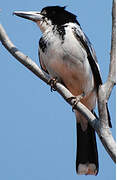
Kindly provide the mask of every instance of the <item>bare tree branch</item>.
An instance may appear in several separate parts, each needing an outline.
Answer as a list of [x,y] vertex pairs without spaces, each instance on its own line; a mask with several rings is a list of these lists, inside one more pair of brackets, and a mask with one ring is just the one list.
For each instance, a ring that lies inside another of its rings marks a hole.
[[[101,86],[100,86],[98,94],[98,106],[100,121],[100,131],[102,131],[101,134],[103,134],[104,137],[108,135],[106,134],[108,130],[108,134],[109,134],[110,129],[108,123],[108,117],[107,106],[107,102],[109,98],[113,88],[116,83],[116,0],[113,0],[112,13],[112,34],[111,45],[110,60],[110,64],[108,78],[106,83]],[[110,149],[110,146],[113,141],[113,140],[107,137],[107,141],[106,143],[109,143],[106,150],[107,150],[111,157],[112,155],[115,159],[113,152],[115,152],[112,150],[116,149],[116,145],[113,144]],[[106,129],[106,131],[105,131],[103,130]],[[109,142],[110,140],[110,144]],[[106,142],[102,142],[104,143]],[[109,146],[109,150],[108,148]],[[113,151],[110,151],[111,150]]]
[[104,97],[107,101],[112,91],[113,87],[116,83],[116,0],[113,0],[112,15],[112,32],[111,45],[110,60],[110,64],[108,77],[107,82],[103,85],[104,91],[104,95],[105,93]]
[[[95,130],[97,133],[101,141],[108,153],[111,157],[114,162],[116,161],[116,147],[115,142],[112,136],[112,134],[109,127],[107,122],[108,120],[106,108],[106,104],[113,87],[115,83],[115,12],[115,0],[113,0],[113,26],[112,40],[111,53],[111,58],[110,69],[108,79],[106,83],[100,87],[99,94],[98,107],[99,105],[99,119],[96,119],[96,118],[83,104],[79,102],[76,107],[77,110],[84,115],[89,122]],[[49,75],[42,71],[35,62],[32,61],[29,57],[25,55],[17,49],[14,45],[10,40],[1,24],[0,27],[0,40],[5,48],[21,63],[27,68],[31,71],[42,80],[46,83],[48,84],[50,78]],[[73,105],[74,101],[71,97],[73,97],[73,96],[68,89],[67,89],[61,84],[57,82],[56,85],[56,89],[61,96],[71,105]],[[106,90],[105,88],[106,86]]]

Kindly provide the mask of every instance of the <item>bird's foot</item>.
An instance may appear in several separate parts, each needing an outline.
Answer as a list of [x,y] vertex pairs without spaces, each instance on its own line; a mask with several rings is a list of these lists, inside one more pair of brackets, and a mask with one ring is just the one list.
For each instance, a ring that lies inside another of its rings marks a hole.
[[51,87],[51,92],[54,91],[56,91],[56,84],[58,81],[57,77],[53,78],[50,78],[48,81],[48,83]]
[[72,110],[73,112],[76,108],[77,103],[81,101],[81,99],[85,97],[85,93],[83,91],[83,93],[75,97],[74,96],[74,101],[72,106]]
[[72,110],[73,112],[76,108],[77,103],[81,101],[82,97],[83,99],[85,95],[84,91],[83,93],[75,97],[74,96],[74,101],[72,106]]
[[81,101],[81,99],[85,97],[85,93],[83,91],[83,93],[77,96],[72,97],[67,100],[69,101],[73,100],[72,109],[73,112],[76,108],[77,103]]

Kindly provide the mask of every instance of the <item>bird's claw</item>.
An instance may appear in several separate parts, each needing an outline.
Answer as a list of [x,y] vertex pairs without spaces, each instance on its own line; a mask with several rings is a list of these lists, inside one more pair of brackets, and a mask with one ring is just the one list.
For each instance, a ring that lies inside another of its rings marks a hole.
[[68,101],[69,101],[73,100],[72,109],[73,112],[76,108],[77,103],[81,101],[81,100],[85,95],[84,91],[81,95],[75,96],[68,99]]
[[76,108],[77,103],[81,101],[82,97],[83,99],[85,95],[84,91],[83,93],[75,97],[74,96],[74,101],[72,106],[72,110],[73,112]]
[[57,77],[53,78],[50,78],[48,82],[48,83],[51,87],[51,92],[54,91],[56,91],[56,83],[58,82]]

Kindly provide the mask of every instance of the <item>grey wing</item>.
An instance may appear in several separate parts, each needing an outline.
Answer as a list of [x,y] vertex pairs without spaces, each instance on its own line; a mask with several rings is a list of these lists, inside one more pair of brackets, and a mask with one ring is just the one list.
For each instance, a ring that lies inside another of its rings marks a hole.
[[77,28],[74,28],[74,34],[77,40],[80,41],[80,44],[81,42],[83,47],[87,53],[87,57],[90,65],[91,66],[91,70],[92,70],[95,82],[97,89],[98,90],[100,84],[102,84],[102,81],[99,68],[97,61],[97,60],[96,56],[95,51],[87,36],[85,35],[80,27],[79,25]]

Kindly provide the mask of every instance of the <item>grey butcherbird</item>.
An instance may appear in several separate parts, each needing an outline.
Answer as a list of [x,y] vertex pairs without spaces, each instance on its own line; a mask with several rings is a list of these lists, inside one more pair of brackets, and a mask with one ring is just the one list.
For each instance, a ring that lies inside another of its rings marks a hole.
[[[84,94],[81,101],[87,108],[93,112],[94,107],[95,108],[97,96],[98,89],[102,82],[95,52],[90,42],[87,37],[83,32],[79,23],[77,20],[75,15],[65,10],[65,7],[55,6],[51,6],[43,8],[41,12],[29,11],[31,12],[15,11],[14,14],[23,18],[31,20],[36,22],[43,34],[39,42],[39,56],[40,62],[42,69],[48,73],[52,78],[57,78],[57,80],[64,84],[76,98],[80,96],[78,95]],[[77,123],[77,149],[76,166],[76,170],[78,174],[87,174],[85,175],[91,174],[96,175],[98,172],[98,155],[96,141],[95,132],[86,119],[77,111],[75,111]]]

